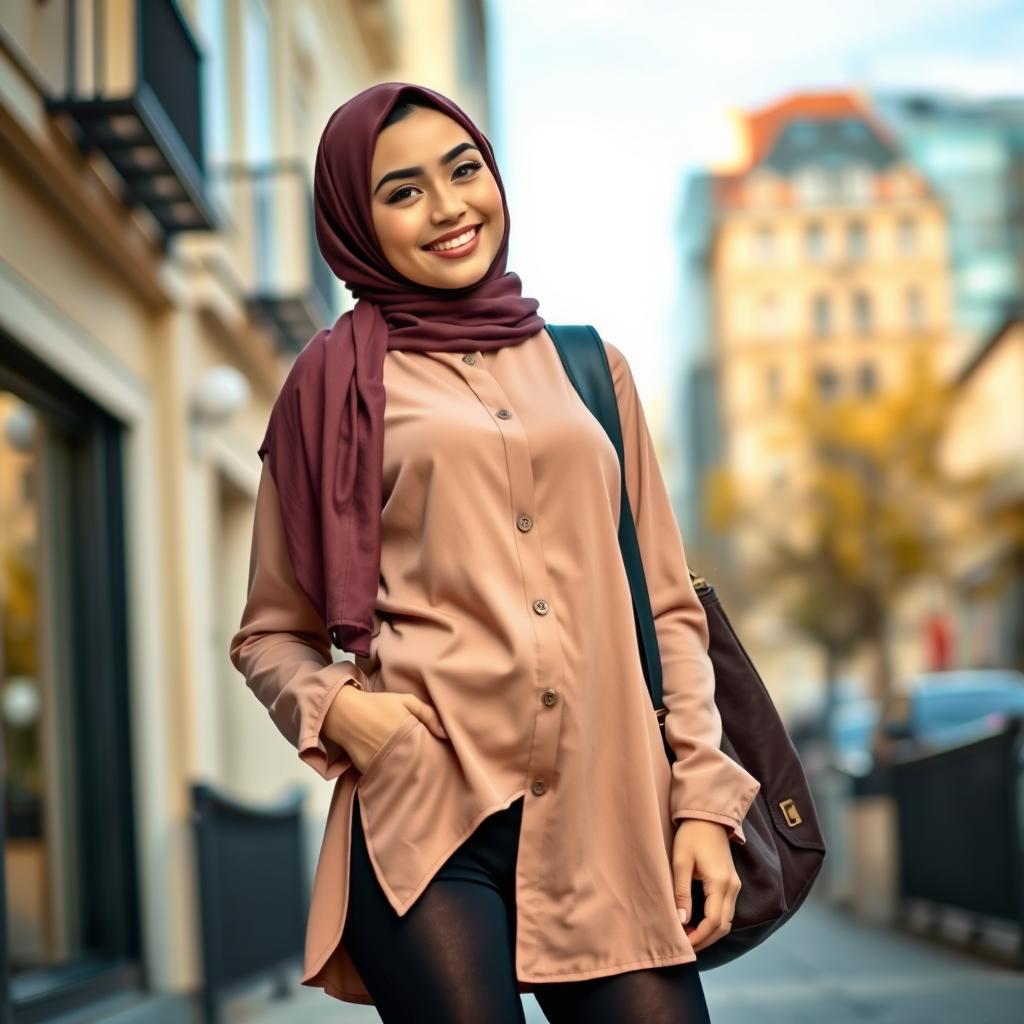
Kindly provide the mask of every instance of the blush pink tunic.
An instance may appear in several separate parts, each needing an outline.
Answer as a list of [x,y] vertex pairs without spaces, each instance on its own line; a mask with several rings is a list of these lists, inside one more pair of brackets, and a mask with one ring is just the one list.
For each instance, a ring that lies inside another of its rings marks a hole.
[[[387,352],[384,369],[386,404],[381,568],[371,655],[333,663],[329,637],[290,569],[273,478],[264,465],[257,497],[247,604],[229,650],[232,661],[301,759],[334,786],[311,898],[302,983],[352,1003],[373,1003],[341,940],[347,909],[350,830],[356,786],[373,867],[396,914],[404,916],[444,862],[484,818],[525,794],[516,872],[516,969],[521,993],[534,991],[531,983],[584,979],[697,959],[675,909],[671,857],[675,825],[686,817],[721,822],[733,842],[745,843],[741,823],[761,783],[720,750],[721,731],[705,613],[689,578],[683,547],[629,365],[619,349],[606,342],[623,427],[627,479],[663,662],[666,734],[679,760],[669,765],[641,667],[629,590],[617,540],[621,475],[615,449],[568,379],[549,335],[543,330],[523,343],[487,352]],[[328,707],[343,685],[412,693],[436,709],[449,738],[438,738],[412,714],[386,739],[361,775],[338,744],[319,734]]]

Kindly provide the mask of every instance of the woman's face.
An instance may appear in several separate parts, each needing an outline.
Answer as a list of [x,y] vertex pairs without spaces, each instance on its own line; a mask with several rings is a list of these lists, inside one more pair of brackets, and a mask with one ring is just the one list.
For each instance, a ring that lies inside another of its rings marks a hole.
[[[498,251],[504,230],[504,213],[498,184],[468,132],[449,116],[432,108],[415,108],[411,114],[381,131],[376,141],[371,170],[373,224],[383,253],[396,271],[418,284],[438,288],[458,289],[475,283],[485,275]],[[472,237],[445,251],[434,251],[429,245],[446,236],[457,236],[472,232]]]

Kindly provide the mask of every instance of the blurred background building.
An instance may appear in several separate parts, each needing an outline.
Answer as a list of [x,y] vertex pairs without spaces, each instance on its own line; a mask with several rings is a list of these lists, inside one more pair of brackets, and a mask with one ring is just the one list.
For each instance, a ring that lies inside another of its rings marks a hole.
[[953,290],[954,327],[977,345],[1002,324],[1007,304],[1019,298],[1024,286],[1024,100],[1012,97],[1001,99],[972,99],[939,94],[876,92],[870,97],[874,109],[896,135],[904,152],[931,184],[946,206],[949,238],[949,264]]
[[[374,81],[410,78],[451,94],[486,130],[489,120],[484,11],[476,0],[305,0],[109,0],[105,4],[3,0],[0,48],[0,666],[5,764],[4,962],[8,1005],[41,1021],[63,1012],[94,1013],[103,998],[149,1001],[162,1020],[185,1020],[200,980],[198,906],[189,785],[200,778],[239,796],[264,799],[291,779],[310,782],[225,655],[244,600],[261,431],[290,360],[316,329],[338,316],[348,297],[320,257],[312,230],[311,165],[321,130],[333,108]],[[330,787],[311,789],[308,854],[315,855]]]
[[[855,91],[793,94],[740,117],[741,154],[734,169],[693,173],[686,180],[679,223],[686,368],[679,383],[680,429],[687,440],[680,520],[689,524],[690,543],[733,600],[745,639],[779,703],[791,713],[812,706],[822,698],[821,680],[844,668],[854,692],[887,698],[895,683],[926,667],[1021,663],[1021,541],[1011,524],[1020,507],[1008,481],[1020,471],[1021,442],[1009,411],[1024,379],[1014,371],[1014,301],[1021,293],[1022,120],[1020,103],[955,104],[890,94],[883,104]],[[914,494],[938,525],[864,553],[858,570],[822,581],[823,554],[833,541],[850,547],[851,537],[824,537],[820,521],[824,430],[847,430],[846,446],[874,420],[873,478],[844,483],[875,504],[865,521],[844,523],[861,540],[899,504],[887,482],[909,468],[897,466],[901,423],[912,428],[901,402],[932,418],[929,448]],[[870,597],[857,574],[885,581],[885,623],[870,625],[863,605]],[[992,479],[969,502],[941,474],[975,478],[986,468]],[[997,502],[1004,514],[982,541],[970,536],[980,508]],[[961,645],[953,652],[947,636],[942,665],[928,666],[932,629],[952,632]],[[1006,390],[996,406],[967,397],[996,376]],[[835,602],[855,592],[859,605],[843,629]],[[974,381],[995,347],[1001,369]]]

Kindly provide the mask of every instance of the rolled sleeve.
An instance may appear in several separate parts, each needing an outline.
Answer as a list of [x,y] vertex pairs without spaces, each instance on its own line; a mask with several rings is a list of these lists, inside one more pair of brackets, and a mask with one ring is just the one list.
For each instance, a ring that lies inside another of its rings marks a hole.
[[264,462],[257,495],[250,563],[247,599],[239,627],[231,640],[229,656],[248,686],[264,706],[277,728],[296,748],[300,759],[326,780],[336,779],[353,765],[344,748],[322,733],[329,706],[346,684],[368,689],[366,675],[354,661],[332,661],[330,638],[319,616],[298,584],[288,556],[275,484]]
[[708,652],[710,640],[707,616],[691,581],[683,543],[630,367],[619,348],[604,342],[613,376],[623,435],[626,487],[633,513],[652,609],[662,663],[665,737],[677,757],[671,768],[670,805],[673,823],[692,817],[717,822],[727,827],[730,840],[742,845],[746,842],[741,823],[760,788],[760,782],[721,749],[722,722],[715,700],[714,668]]

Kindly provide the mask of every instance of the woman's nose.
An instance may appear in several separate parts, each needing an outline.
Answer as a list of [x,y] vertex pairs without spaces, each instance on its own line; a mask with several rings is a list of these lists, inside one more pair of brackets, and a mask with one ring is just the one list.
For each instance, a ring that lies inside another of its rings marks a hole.
[[436,202],[431,217],[433,223],[445,223],[457,221],[465,210],[465,205],[455,194],[441,193]]

